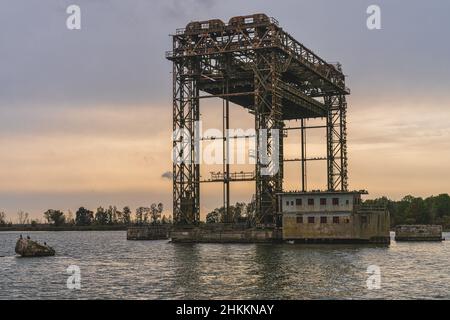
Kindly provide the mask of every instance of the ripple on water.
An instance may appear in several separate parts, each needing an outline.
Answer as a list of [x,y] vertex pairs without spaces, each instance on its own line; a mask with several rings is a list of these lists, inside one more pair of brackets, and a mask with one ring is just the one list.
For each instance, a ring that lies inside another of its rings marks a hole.
[[[94,298],[107,299],[209,299],[376,299],[380,298],[399,299],[419,298],[432,299],[450,299],[450,271],[448,267],[450,252],[450,242],[434,243],[394,243],[389,247],[337,245],[270,245],[172,244],[165,241],[127,241],[125,232],[114,232],[30,232],[31,237],[39,241],[45,241],[56,249],[57,256],[31,259],[14,257],[14,246],[19,232],[0,232],[0,239],[0,263],[0,299],[90,299]],[[378,265],[381,269],[381,290],[368,290],[366,286],[368,265]],[[78,265],[81,270],[81,290],[68,290],[66,286],[68,265]]]

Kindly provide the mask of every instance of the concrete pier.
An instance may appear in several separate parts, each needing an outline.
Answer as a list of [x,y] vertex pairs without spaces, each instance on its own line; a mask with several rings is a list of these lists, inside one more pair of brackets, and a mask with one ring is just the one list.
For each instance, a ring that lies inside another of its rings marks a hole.
[[255,228],[236,228],[236,227],[219,224],[213,224],[211,225],[206,225],[195,227],[175,227],[171,230],[170,235],[171,241],[175,243],[272,243],[281,241],[281,230],[274,228],[259,229]]
[[442,226],[438,225],[398,225],[395,230],[395,240],[398,241],[440,241],[444,240],[442,236]]
[[169,234],[171,225],[151,225],[147,226],[135,226],[127,228],[127,240],[160,240],[169,239]]

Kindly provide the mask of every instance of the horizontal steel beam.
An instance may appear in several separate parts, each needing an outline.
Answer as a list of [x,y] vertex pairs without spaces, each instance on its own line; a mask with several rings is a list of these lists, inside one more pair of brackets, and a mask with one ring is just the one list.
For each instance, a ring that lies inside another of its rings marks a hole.
[[313,161],[320,161],[327,160],[327,158],[325,157],[318,157],[316,158],[307,158],[303,159],[299,158],[287,159],[282,160],[285,162],[292,162]]

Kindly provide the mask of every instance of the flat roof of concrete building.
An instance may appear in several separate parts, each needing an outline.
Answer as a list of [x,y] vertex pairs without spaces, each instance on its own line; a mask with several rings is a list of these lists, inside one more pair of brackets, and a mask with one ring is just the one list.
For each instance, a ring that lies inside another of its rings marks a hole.
[[308,191],[304,192],[300,191],[289,191],[277,193],[277,195],[322,195],[331,194],[335,195],[350,194],[368,194],[368,191],[364,190],[355,191],[357,190],[353,191]]

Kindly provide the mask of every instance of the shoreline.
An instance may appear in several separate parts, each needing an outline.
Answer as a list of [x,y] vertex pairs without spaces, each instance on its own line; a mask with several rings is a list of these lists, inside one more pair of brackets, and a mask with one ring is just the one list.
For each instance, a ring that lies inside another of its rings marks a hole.
[[[133,227],[138,227],[135,225],[101,225],[79,226],[60,226],[41,225],[37,226],[0,226],[0,232],[13,231],[21,232],[34,231],[127,231],[128,228]],[[450,233],[450,229],[443,229],[442,232]],[[390,232],[395,232],[395,230],[390,230]]]
[[129,226],[119,225],[113,225],[109,226],[57,226],[59,227],[51,226],[18,226],[4,227],[0,227],[0,232],[11,231],[23,232],[34,231],[126,231]]

